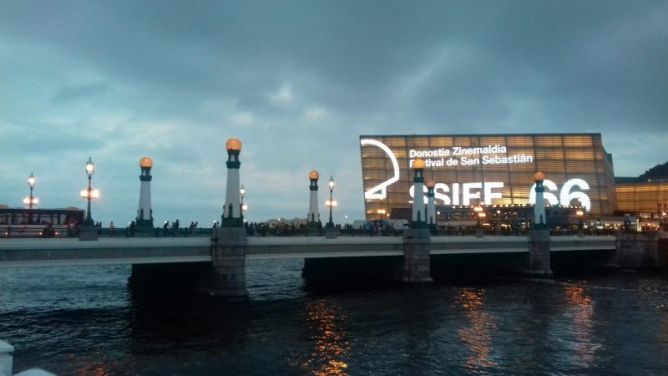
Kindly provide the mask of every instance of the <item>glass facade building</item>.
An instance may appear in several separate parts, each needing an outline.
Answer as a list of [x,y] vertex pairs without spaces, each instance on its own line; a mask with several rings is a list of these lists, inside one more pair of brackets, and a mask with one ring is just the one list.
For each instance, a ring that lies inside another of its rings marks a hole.
[[535,200],[532,190],[534,173],[539,170],[545,174],[546,201],[551,206],[581,206],[592,215],[611,215],[616,207],[616,196],[612,157],[604,150],[600,134],[505,134],[469,135],[360,135],[362,173],[366,216],[367,220],[380,219],[379,213],[392,218],[403,218],[412,201],[413,194],[411,165],[416,158],[425,160],[425,181],[431,180],[435,181],[435,199],[437,207],[444,209],[461,207],[482,206],[511,208],[532,205]]
[[668,179],[654,180],[645,180],[645,181],[621,178],[616,184],[617,204],[616,215],[623,215],[627,214],[652,219],[665,219],[668,213]]

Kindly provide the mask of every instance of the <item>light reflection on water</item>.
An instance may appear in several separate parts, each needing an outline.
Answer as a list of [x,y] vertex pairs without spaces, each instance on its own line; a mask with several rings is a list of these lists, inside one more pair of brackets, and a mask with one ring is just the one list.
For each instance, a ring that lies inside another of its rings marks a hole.
[[564,293],[568,304],[567,308],[572,321],[571,326],[574,338],[571,343],[571,347],[575,356],[576,366],[584,368],[591,368],[594,364],[598,351],[602,345],[596,341],[593,335],[593,324],[594,306],[591,297],[587,295],[584,287],[577,285],[566,285],[564,288]]
[[208,375],[223,374],[266,375],[343,375],[376,374],[391,375],[474,374],[497,375],[534,374],[548,375],[595,374],[664,374],[668,366],[668,287],[665,276],[625,274],[582,278],[573,282],[492,281],[464,286],[439,283],[426,286],[382,287],[361,286],[355,291],[315,292],[306,288],[300,276],[301,262],[251,262],[248,271],[250,301],[238,304],[214,304],[207,299],[152,301],[135,300],[126,285],[129,268],[103,267],[46,268],[3,270],[0,274],[0,337],[15,345],[15,372],[38,366],[62,375]]
[[344,327],[346,316],[342,313],[340,308],[328,298],[321,298],[311,302],[308,302],[306,306],[307,314],[307,321],[311,334],[310,338],[313,342],[314,348],[305,364],[305,369],[311,369],[312,374],[321,376],[330,375],[348,375],[347,370],[348,366],[347,359],[350,346]]
[[496,329],[496,325],[492,317],[485,309],[485,289],[461,288],[457,297],[457,302],[464,310],[469,326],[461,328],[458,332],[459,336],[463,343],[467,345],[471,353],[466,362],[466,368],[473,369],[494,367],[497,363],[493,360],[489,358],[492,347],[492,334]]

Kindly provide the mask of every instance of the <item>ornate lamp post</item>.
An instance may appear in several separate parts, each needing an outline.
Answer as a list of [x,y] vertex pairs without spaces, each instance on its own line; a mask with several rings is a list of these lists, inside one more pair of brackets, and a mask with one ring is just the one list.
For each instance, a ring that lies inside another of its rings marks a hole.
[[153,215],[151,201],[151,187],[152,177],[151,172],[153,165],[152,159],[148,157],[142,157],[139,161],[140,173],[139,177],[140,183],[139,206],[138,205],[137,215],[134,226],[130,222],[130,235],[133,236],[136,234],[140,236],[153,236],[154,232]]
[[329,207],[329,220],[328,225],[329,225],[333,226],[332,209],[333,205],[334,207],[333,192],[334,186],[335,184],[332,176],[331,175],[328,184],[330,192]]
[[33,209],[33,204],[37,203],[36,199],[33,196],[33,190],[36,183],[36,178],[32,172],[28,179],[28,185],[30,189],[29,199],[28,201],[29,209]]
[[330,192],[330,197],[326,204],[329,208],[329,220],[326,226],[326,238],[336,238],[336,230],[333,221],[332,213],[333,207],[337,205],[336,201],[333,200],[333,191],[335,183],[331,175],[329,180],[328,185]]
[[308,178],[310,182],[309,189],[309,208],[307,220],[307,234],[310,236],[316,236],[320,235],[321,229],[321,224],[319,212],[318,207],[318,189],[319,171],[313,170],[309,172]]
[[80,240],[97,240],[98,236],[97,229],[92,218],[91,211],[91,199],[99,197],[99,190],[93,190],[91,184],[92,176],[95,171],[95,166],[90,156],[86,164],[85,169],[88,179],[88,188],[81,191],[81,197],[87,199],[87,214],[83,224],[80,228]]
[[239,191],[240,191],[240,200],[241,198],[240,205],[240,213],[243,215],[245,209],[244,204],[244,198],[246,191],[243,184],[242,184]]
[[578,208],[576,212],[576,215],[578,219],[577,230],[578,228],[577,235],[581,237],[583,236],[584,225],[583,221],[584,211],[580,208]]
[[482,219],[486,217],[486,214],[483,209],[480,205],[476,206],[475,206],[473,210],[475,214],[476,220],[476,229],[475,233],[476,237],[483,237],[484,233],[482,226],[482,221],[484,220]]
[[242,144],[240,140],[236,138],[229,138],[226,143],[226,147],[228,158],[226,163],[227,171],[227,182],[225,202],[222,219],[221,226],[227,228],[239,228],[243,227],[243,221],[241,209],[240,194],[240,167],[241,163],[239,158],[242,148]]
[[[33,209],[34,205],[39,203],[39,202],[38,198],[34,197],[33,194],[33,190],[36,183],[36,178],[32,172],[27,181],[27,182],[30,189],[30,193],[29,196],[24,198],[23,203],[27,205],[29,209]],[[28,219],[29,223],[32,223],[32,212],[29,212],[29,217]]]
[[85,221],[86,225],[87,224],[93,225],[93,220],[91,214],[92,185],[91,187],[92,175],[94,174],[95,168],[94,164],[90,156],[86,164],[85,169],[88,179],[88,185],[86,197],[87,199],[87,215]]

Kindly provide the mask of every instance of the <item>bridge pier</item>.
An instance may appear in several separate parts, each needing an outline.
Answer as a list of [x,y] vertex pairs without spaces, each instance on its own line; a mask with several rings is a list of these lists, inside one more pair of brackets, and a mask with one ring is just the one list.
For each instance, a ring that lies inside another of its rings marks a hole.
[[553,273],[551,267],[551,242],[549,232],[549,230],[545,228],[535,228],[530,232],[529,239],[529,273],[540,276],[551,277]]
[[546,222],[546,215],[544,197],[544,174],[537,171],[534,175],[536,197],[534,207],[534,220],[533,227],[529,236],[529,273],[535,275],[545,277],[551,277],[553,273],[551,267],[551,242],[549,233],[549,229]]
[[[403,250],[404,256],[401,279],[405,282],[434,282],[431,276],[430,231],[427,222],[427,214],[429,205],[425,205],[423,194],[416,194],[413,200],[411,221],[410,228],[405,231]],[[424,180],[424,172],[425,164],[424,160],[418,158],[413,161],[413,165],[411,166],[414,171],[413,184],[414,182],[415,192],[423,192]]]
[[429,229],[426,226],[421,228],[413,228],[406,230],[406,234],[404,238],[404,255],[401,280],[405,282],[415,282],[419,283],[430,282],[434,282],[431,276],[430,251],[430,246],[431,242]]
[[617,258],[620,267],[632,269],[660,269],[664,270],[668,269],[668,233],[664,232],[649,232],[647,233],[619,233],[616,238]]
[[207,281],[208,286],[205,289],[209,295],[231,298],[242,298],[248,295],[245,278],[246,274],[246,256],[248,243],[246,236],[246,230],[242,227],[222,227],[217,229],[213,235],[211,250],[212,261],[211,266],[210,275]]

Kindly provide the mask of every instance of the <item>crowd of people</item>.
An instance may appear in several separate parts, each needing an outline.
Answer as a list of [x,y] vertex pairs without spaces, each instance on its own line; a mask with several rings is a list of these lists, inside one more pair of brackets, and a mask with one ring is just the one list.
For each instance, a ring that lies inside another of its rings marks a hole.
[[[244,222],[244,227],[248,236],[303,236],[315,234],[323,235],[325,230],[323,224],[319,223],[315,226],[310,226],[304,221],[274,221],[272,222]],[[446,223],[437,227],[431,227],[432,235],[456,236],[477,235],[481,233],[487,235],[495,235],[518,236],[527,235],[531,228],[528,224],[518,225],[496,226],[490,225],[484,226],[478,225],[470,226],[456,225]],[[354,227],[350,224],[338,224],[334,226],[338,235],[351,236],[398,236],[403,235],[405,228],[397,228],[391,221],[373,220]],[[165,221],[161,227],[157,227],[148,232],[144,231],[141,235],[160,237],[193,236],[208,236],[219,224],[215,221],[212,228],[201,228],[198,221],[193,221],[187,226],[181,226],[179,218],[172,221]],[[631,226],[625,223],[623,227],[617,226],[605,226],[594,223],[586,225],[579,223],[566,226],[554,226],[550,230],[551,235],[613,235],[619,231],[630,232],[635,230],[635,226]],[[127,228],[119,230],[112,220],[107,228],[103,228],[101,221],[95,223],[99,235],[113,237],[118,236],[133,237],[138,235],[136,221],[129,222]],[[57,237],[61,236],[78,237],[80,226],[70,222],[67,226],[65,234],[48,223],[41,231],[40,236],[45,237]],[[655,231],[660,229],[649,226],[642,226],[642,232]],[[7,230],[5,237],[11,237],[11,230]]]

